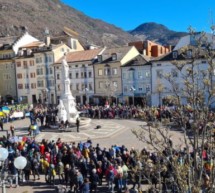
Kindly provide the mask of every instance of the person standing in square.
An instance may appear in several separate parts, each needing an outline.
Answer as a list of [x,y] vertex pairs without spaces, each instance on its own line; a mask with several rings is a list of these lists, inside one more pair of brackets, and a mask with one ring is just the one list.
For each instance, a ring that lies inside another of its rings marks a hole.
[[77,132],[79,132],[79,129],[80,121],[78,117],[76,120]]

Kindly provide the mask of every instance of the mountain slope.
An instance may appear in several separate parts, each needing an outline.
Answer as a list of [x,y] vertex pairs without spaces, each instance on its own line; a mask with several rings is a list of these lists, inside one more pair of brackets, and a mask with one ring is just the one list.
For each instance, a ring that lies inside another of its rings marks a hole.
[[141,39],[146,39],[155,41],[162,44],[166,44],[175,45],[181,37],[182,37],[188,34],[184,32],[176,32],[172,30],[169,30],[166,26],[152,22],[148,22],[150,23],[145,23],[140,25],[136,28],[135,29],[130,31],[129,33],[130,33],[136,37],[140,38]]
[[65,25],[67,27],[79,33],[79,37],[84,43],[88,42],[103,46],[111,46],[124,45],[131,41],[136,39],[130,34],[114,26],[97,19],[93,19],[74,9],[64,4],[59,0],[11,0],[7,1],[3,0],[0,0],[0,36],[16,35],[20,35],[26,27],[31,34],[37,37],[43,37],[43,35],[45,28],[48,28],[52,36],[60,33]]

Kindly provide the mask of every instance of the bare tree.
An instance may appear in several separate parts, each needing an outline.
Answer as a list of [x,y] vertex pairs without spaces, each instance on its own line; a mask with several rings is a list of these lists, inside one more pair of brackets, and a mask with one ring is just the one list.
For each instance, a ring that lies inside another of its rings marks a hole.
[[[171,169],[171,174],[174,180],[168,183],[174,185],[174,191],[183,193],[204,191],[205,192],[215,192],[215,172],[214,168],[215,158],[215,140],[213,130],[215,117],[213,112],[211,111],[215,104],[215,84],[214,80],[215,65],[214,60],[215,52],[214,48],[213,35],[208,35],[204,32],[200,33],[196,33],[191,27],[189,30],[192,41],[192,45],[186,46],[177,50],[181,60],[172,60],[171,62],[176,71],[180,75],[178,80],[172,73],[168,73],[163,76],[163,79],[170,85],[168,93],[171,93],[172,101],[174,100],[175,108],[170,110],[171,112],[171,117],[167,120],[159,122],[159,120],[152,122],[148,122],[147,126],[141,126],[141,129],[134,129],[133,132],[137,138],[150,146],[159,156],[160,160],[164,160],[164,163],[158,162],[157,166],[161,165]],[[185,147],[182,153],[179,145],[171,145],[170,141],[171,137],[170,132],[172,125],[177,125],[183,133],[183,137],[181,140],[181,144]],[[159,178],[161,192],[166,183],[160,175]],[[178,160],[183,159],[183,164]],[[163,86],[159,84],[159,88],[163,88]],[[162,169],[158,170],[162,175]]]

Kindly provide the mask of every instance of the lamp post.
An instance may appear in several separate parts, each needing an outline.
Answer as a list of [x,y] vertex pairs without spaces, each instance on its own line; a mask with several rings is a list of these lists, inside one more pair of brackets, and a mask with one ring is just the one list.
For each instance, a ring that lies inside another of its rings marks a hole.
[[16,158],[15,157],[14,163],[15,169],[16,167],[19,171],[20,169],[20,172],[22,177],[22,181],[24,181],[22,170],[24,169],[27,164],[27,159],[25,158],[26,157],[20,156]]
[[[5,148],[0,148],[0,162],[2,166],[1,175],[1,179],[2,193],[6,193],[5,181],[4,168],[5,170],[4,165],[5,161],[8,157],[8,150]],[[23,170],[25,167],[27,163],[27,161],[25,157],[21,156],[20,156],[16,158],[15,157],[14,164],[15,168],[19,170]]]
[[134,93],[136,89],[132,86],[131,86],[130,90],[133,94],[133,99],[132,97],[133,105],[134,107]]

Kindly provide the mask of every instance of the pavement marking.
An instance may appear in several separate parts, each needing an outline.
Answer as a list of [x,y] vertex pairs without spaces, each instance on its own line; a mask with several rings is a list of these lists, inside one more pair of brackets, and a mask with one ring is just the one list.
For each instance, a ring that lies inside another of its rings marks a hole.
[[93,132],[95,133],[102,134],[100,133],[104,134],[108,134],[110,132],[99,131],[101,132],[97,131],[99,132]]
[[90,135],[86,133],[81,133],[84,135],[88,137],[96,137],[96,135],[91,135],[93,134]]

